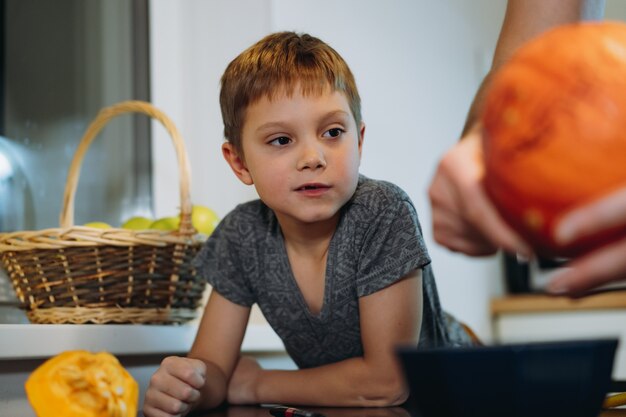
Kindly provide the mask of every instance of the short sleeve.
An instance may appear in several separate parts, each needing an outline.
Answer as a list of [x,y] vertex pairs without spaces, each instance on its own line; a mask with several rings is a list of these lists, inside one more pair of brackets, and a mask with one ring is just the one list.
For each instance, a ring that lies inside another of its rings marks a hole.
[[390,205],[381,210],[368,228],[360,253],[357,275],[357,293],[359,297],[366,296],[382,289],[398,281],[411,271],[422,268],[430,263],[430,258],[427,252],[419,224],[417,214],[410,200],[396,200]]
[[207,240],[193,261],[193,265],[198,273],[221,295],[234,303],[248,307],[255,303],[255,297],[247,277],[241,270],[241,257],[244,252],[239,239],[239,230],[236,210],[225,217]]

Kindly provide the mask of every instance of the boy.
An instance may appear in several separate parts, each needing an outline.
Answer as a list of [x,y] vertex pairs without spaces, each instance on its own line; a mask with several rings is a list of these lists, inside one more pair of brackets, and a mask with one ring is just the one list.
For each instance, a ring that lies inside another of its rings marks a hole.
[[[227,142],[222,145],[223,154],[236,176],[245,184],[254,185],[261,199],[238,206],[222,220],[195,260],[195,267],[214,286],[188,358],[166,358],[151,380],[143,409],[147,417],[185,414],[193,408],[213,408],[225,400],[237,404],[262,403],[305,404],[327,406],[386,406],[400,404],[409,396],[393,352],[397,345],[437,346],[470,343],[458,324],[447,319],[441,309],[414,207],[406,194],[394,185],[358,175],[365,126],[361,119],[360,100],[354,79],[346,63],[332,48],[313,36],[285,32],[269,35],[239,55],[227,68],[223,76],[220,100]],[[252,304],[257,303],[270,324],[285,343],[286,350],[300,369],[293,371],[262,370],[254,359],[240,356],[240,348]]]

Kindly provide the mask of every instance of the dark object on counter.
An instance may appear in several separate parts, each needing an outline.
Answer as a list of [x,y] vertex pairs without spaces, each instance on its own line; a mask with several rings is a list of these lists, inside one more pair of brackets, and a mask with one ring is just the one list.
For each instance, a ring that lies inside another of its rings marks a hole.
[[527,293],[531,292],[529,278],[529,266],[527,262],[520,262],[515,255],[504,253],[503,256],[503,261],[506,283],[506,287],[509,294],[514,294]]
[[[539,276],[555,272],[559,269],[567,266],[569,260],[564,258],[548,258],[538,257],[530,261],[519,260],[514,254],[503,253],[503,265],[507,292],[510,294],[524,294],[528,293],[543,292],[546,277],[542,278]],[[533,269],[531,263],[535,264]]]
[[596,417],[610,386],[615,351],[618,343],[615,338],[594,340],[553,342],[482,347],[425,349],[403,348],[398,351],[411,394],[409,406],[413,412],[422,417],[465,417],[475,416],[488,417],[515,416],[552,417]]

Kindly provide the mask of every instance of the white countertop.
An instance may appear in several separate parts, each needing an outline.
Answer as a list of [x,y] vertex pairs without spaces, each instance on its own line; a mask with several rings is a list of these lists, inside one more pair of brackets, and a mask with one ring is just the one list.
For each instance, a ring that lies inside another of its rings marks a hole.
[[[0,360],[29,359],[50,357],[63,351],[81,349],[93,351],[105,351],[118,355],[136,355],[178,353],[187,353],[197,332],[197,324],[176,325],[115,325],[111,324],[101,325],[45,324],[0,324]],[[241,350],[251,352],[281,352],[285,349],[281,341],[268,324],[249,324]]]

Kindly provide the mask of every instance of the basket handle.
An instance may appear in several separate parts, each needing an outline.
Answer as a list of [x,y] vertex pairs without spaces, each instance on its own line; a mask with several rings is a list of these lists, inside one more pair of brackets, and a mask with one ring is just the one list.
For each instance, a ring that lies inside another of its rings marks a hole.
[[65,187],[62,211],[60,217],[60,226],[65,229],[74,225],[74,202],[82,161],[91,143],[106,124],[115,117],[122,114],[135,112],[144,114],[159,121],[165,128],[173,141],[176,152],[180,178],[179,183],[181,206],[181,220],[179,228],[180,233],[193,233],[193,228],[191,224],[191,216],[192,206],[190,198],[190,167],[183,141],[174,123],[161,111],[149,103],[141,101],[124,101],[102,109],[88,127],[81,140],[71,163]]

